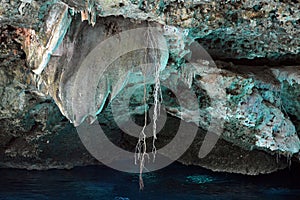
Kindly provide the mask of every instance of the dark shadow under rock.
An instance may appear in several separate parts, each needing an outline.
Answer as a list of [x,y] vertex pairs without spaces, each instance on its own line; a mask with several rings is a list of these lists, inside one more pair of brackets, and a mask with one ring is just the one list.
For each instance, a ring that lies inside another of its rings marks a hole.
[[[207,131],[199,128],[195,139],[189,148],[179,160],[182,163],[188,165],[197,165],[214,171],[235,173],[251,175],[265,174],[277,171],[278,170],[286,168],[288,166],[286,158],[280,158],[275,155],[271,155],[265,152],[257,150],[246,150],[222,139],[219,139],[217,143],[209,154],[202,159],[198,158],[199,151]],[[159,147],[168,144],[177,132],[180,123],[187,124],[187,123],[176,118],[168,116],[167,122],[164,127],[158,135],[158,139],[156,141],[156,146]],[[129,150],[134,151],[137,140],[134,140],[125,133],[121,142],[123,147]],[[148,144],[151,148],[152,138],[148,138]]]

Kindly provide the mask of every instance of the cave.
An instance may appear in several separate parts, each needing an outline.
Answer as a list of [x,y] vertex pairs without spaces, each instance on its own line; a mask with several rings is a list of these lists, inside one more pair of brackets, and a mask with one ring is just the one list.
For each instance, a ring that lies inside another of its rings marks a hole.
[[[298,199],[300,186],[296,179],[300,171],[300,14],[300,2],[269,0],[260,1],[166,0],[58,0],[54,1],[44,0],[1,0],[0,12],[0,170],[3,175],[0,179],[0,199],[15,198],[59,199],[65,196],[72,196],[76,199],[224,199],[232,198],[287,199]],[[73,189],[68,189],[69,184],[79,184]],[[23,178],[24,189],[14,183],[22,183]],[[62,189],[57,187],[62,180]],[[73,194],[77,189],[82,194]],[[32,185],[26,184],[27,179]],[[41,190],[35,193],[29,191]]]

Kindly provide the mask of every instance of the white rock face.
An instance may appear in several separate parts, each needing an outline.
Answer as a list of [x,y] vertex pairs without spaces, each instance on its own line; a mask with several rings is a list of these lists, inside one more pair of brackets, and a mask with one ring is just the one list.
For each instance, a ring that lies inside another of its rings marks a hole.
[[34,62],[33,66],[34,66],[33,72],[37,74],[41,73],[47,65],[51,55],[57,48],[60,44],[64,37],[69,26],[71,22],[71,17],[68,12],[68,6],[63,3],[55,3],[52,7],[45,21],[45,25],[41,31],[43,36],[41,34],[34,32],[31,33],[32,41],[28,47],[27,45],[27,58],[30,62]]

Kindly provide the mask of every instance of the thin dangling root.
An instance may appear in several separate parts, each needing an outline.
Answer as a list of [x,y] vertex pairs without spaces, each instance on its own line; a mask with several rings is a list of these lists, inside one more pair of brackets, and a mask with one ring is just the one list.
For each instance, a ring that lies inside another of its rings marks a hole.
[[149,29],[147,33],[147,40],[148,38],[150,48],[153,49],[154,53],[153,53],[152,57],[154,61],[155,67],[155,80],[154,95],[153,93],[154,99],[154,104],[153,123],[153,138],[152,147],[153,161],[154,163],[157,151],[155,144],[155,142],[157,139],[157,126],[156,121],[157,123],[158,116],[160,113],[160,97],[162,100],[160,81],[160,63],[158,60],[158,50],[154,50],[157,46],[156,41],[150,29]]
[[[146,37],[148,44],[149,48],[153,49],[154,53],[151,54],[152,59],[153,58],[155,66],[155,76],[154,99],[154,103],[153,126],[153,138],[152,147],[153,161],[154,163],[157,151],[157,150],[155,146],[155,141],[157,138],[157,124],[156,124],[160,110],[160,98],[162,99],[159,75],[160,75],[160,64],[158,60],[158,55],[157,50],[154,49],[157,47],[153,34],[149,28],[146,33]],[[150,160],[149,154],[147,153],[147,149],[145,129],[147,125],[147,109],[146,104],[147,106],[146,97],[147,92],[146,85],[146,72],[147,70],[145,68],[144,75],[144,95],[143,102],[145,106],[144,125],[142,130],[140,133],[137,145],[136,144],[135,160],[135,164],[137,164],[137,160],[139,160],[139,183],[141,191],[144,187],[144,184],[142,176],[143,171],[145,163],[145,158],[149,158],[147,159]],[[147,55],[149,53],[147,48],[145,49],[146,51],[145,60],[148,61]]]
[[142,179],[142,174],[140,174],[139,177],[139,182],[140,190],[143,190],[144,186],[143,177]]
[[[142,175],[145,162],[145,159],[146,155],[149,159],[149,155],[147,153],[147,149],[146,138],[145,129],[147,125],[147,118],[146,95],[147,91],[146,86],[146,71],[145,69],[144,76],[144,91],[143,102],[145,106],[144,115],[144,125],[142,130],[140,133],[137,145],[136,144],[135,160],[135,164],[137,164],[137,160],[139,160],[139,181],[140,189],[141,191],[144,187],[144,185]],[[146,50],[147,52],[147,49]]]
[[146,137],[145,130],[147,123],[147,116],[146,97],[146,90],[145,77],[144,79],[144,102],[145,106],[144,125],[142,130],[139,136],[138,142],[136,146],[135,159],[135,164],[137,164],[137,160],[139,160],[139,177],[140,189],[141,191],[144,187],[144,185],[142,177],[143,170],[145,162],[145,158],[146,156],[149,160],[149,154],[148,156],[147,150]]

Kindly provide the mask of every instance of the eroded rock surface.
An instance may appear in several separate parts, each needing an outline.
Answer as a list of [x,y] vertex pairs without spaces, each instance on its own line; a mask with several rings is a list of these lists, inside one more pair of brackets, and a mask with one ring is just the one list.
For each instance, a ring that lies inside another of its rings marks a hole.
[[[96,0],[89,1],[66,0],[62,1],[71,8],[70,13],[79,12],[83,20],[88,20],[91,24],[95,24],[97,16],[121,16],[138,20],[146,20],[155,21],[167,25],[189,29],[191,30],[189,37],[194,39],[198,38],[202,45],[209,49],[210,54],[217,56],[219,58],[250,58],[250,59],[262,57],[271,58],[282,57],[282,55],[295,55],[299,53],[299,19],[299,1],[278,1],[274,0],[254,1],[213,1],[199,0],[195,1],[159,0],[150,1],[140,0],[116,0],[112,1]],[[54,5],[52,1],[8,1],[2,0],[0,21],[23,27],[33,27],[37,30],[43,26],[40,19],[44,19],[50,14],[49,10]],[[19,11],[22,2],[31,2],[25,4],[22,8],[22,12]],[[55,4],[60,4],[60,1],[55,1]],[[59,5],[57,11],[59,12]]]
[[[288,166],[285,159],[276,159],[276,154],[297,160],[300,144],[298,135],[299,127],[299,102],[300,66],[281,66],[275,64],[287,60],[293,64],[299,63],[300,40],[299,16],[300,4],[296,1],[171,1],[97,1],[3,1],[0,6],[1,44],[0,90],[2,97],[0,104],[1,133],[0,162],[2,166],[32,168],[69,167],[95,163],[95,161],[83,147],[73,126],[77,126],[84,120],[94,121],[97,114],[100,123],[107,126],[111,136],[125,146],[135,141],[123,137],[115,124],[110,108],[114,103],[126,100],[126,91],[134,92],[130,100],[134,109],[124,113],[119,106],[119,121],[125,123],[132,115],[138,122],[143,111],[143,90],[137,90],[144,85],[143,74],[131,67],[143,64],[143,52],[130,52],[120,57],[112,63],[109,69],[100,73],[101,77],[86,77],[87,88],[92,88],[89,93],[79,89],[75,84],[79,74],[83,75],[82,63],[100,42],[113,37],[119,44],[124,39],[119,33],[129,29],[153,26],[158,27],[169,49],[169,56],[159,51],[157,63],[162,66],[161,73],[161,82],[168,82],[173,92],[184,95],[184,90],[190,90],[195,93],[199,105],[195,107],[186,95],[185,105],[179,105],[176,98],[168,88],[162,88],[164,104],[168,113],[176,117],[199,126],[199,133],[193,145],[179,161],[188,164],[196,164],[213,170],[247,174],[269,173]],[[212,129],[221,137],[206,159],[199,160],[197,153],[206,133]],[[215,60],[198,58],[189,48],[195,41],[200,43]],[[258,60],[262,58],[271,62],[272,66],[250,66],[246,63],[234,64],[228,61],[230,58],[234,62],[242,58]],[[148,77],[148,105],[153,100],[152,89],[153,80]],[[173,126],[167,126],[163,132],[161,142],[166,141]],[[113,56],[113,49],[99,55],[95,62],[104,62],[100,55]],[[88,95],[93,101],[82,102],[81,95]],[[81,103],[82,107],[74,106],[74,99]],[[97,83],[97,89],[92,89],[94,78]],[[217,62],[216,58],[226,60]],[[192,110],[199,107],[199,112]]]

